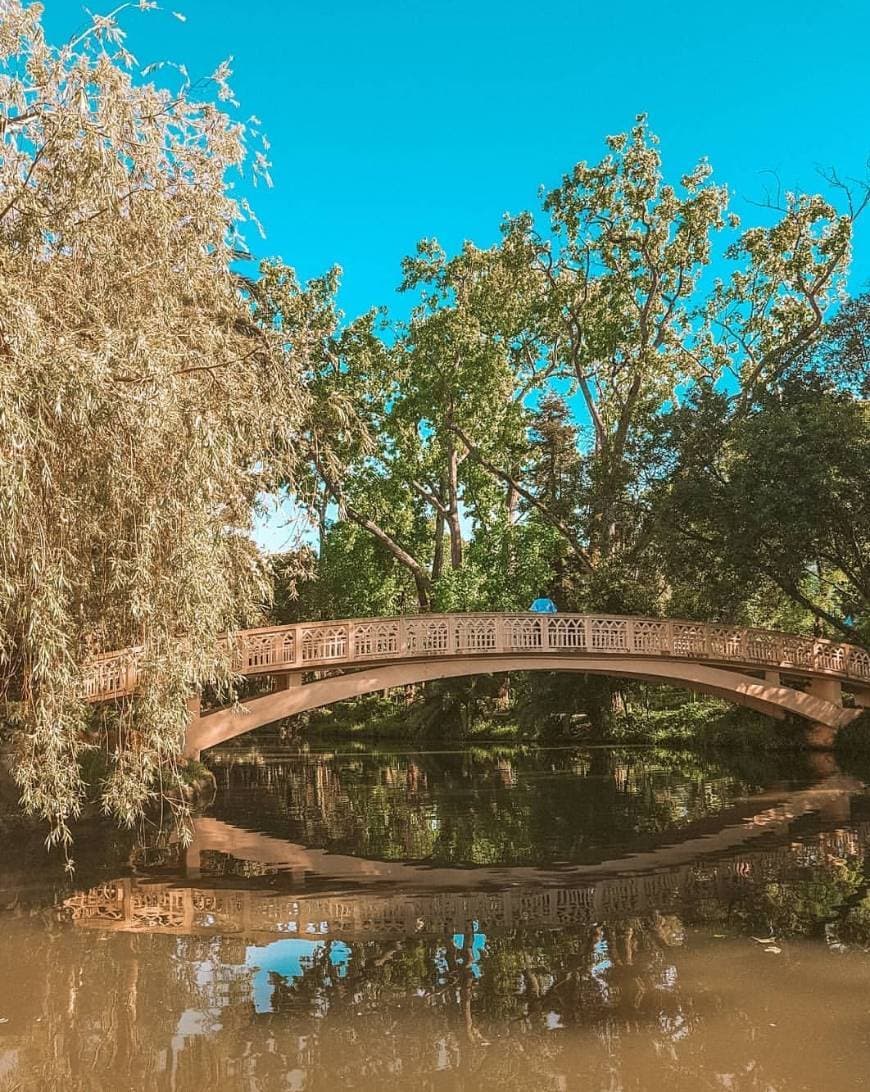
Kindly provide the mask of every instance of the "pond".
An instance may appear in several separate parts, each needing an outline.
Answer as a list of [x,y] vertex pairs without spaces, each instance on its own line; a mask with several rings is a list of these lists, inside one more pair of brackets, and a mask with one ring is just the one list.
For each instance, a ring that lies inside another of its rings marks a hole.
[[865,1087],[870,1057],[870,800],[861,781],[825,759],[737,762],[646,749],[497,747],[384,750],[347,745],[290,752],[230,749],[208,756],[218,782],[215,800],[196,817],[190,846],[152,824],[129,836],[93,820],[76,831],[76,873],[70,878],[35,835],[6,818],[0,859],[0,1090],[333,1090],[689,1090],[708,1089],[827,1092]]

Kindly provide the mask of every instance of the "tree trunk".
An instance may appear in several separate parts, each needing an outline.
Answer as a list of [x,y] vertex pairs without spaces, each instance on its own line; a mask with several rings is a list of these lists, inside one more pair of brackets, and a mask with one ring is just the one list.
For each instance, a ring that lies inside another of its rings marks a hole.
[[448,456],[446,482],[447,486],[447,522],[450,538],[451,569],[456,570],[462,567],[463,557],[463,547],[458,498],[458,456],[455,444],[450,440],[448,447]]
[[432,579],[433,583],[438,581],[442,574],[444,562],[444,547],[445,521],[443,513],[440,511],[436,511],[435,531],[435,537],[432,566]]

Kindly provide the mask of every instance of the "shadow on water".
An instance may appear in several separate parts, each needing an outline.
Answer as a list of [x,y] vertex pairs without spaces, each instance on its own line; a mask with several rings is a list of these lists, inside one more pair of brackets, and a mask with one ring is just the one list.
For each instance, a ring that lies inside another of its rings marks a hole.
[[238,750],[212,756],[219,792],[196,822],[190,846],[111,835],[97,823],[80,832],[78,875],[71,882],[29,851],[6,846],[0,869],[0,1089],[199,1088],[211,1081],[226,1089],[578,1089],[637,1090],[710,1088],[800,1090],[859,1088],[870,1057],[863,1023],[870,980],[870,798],[860,781],[831,767],[794,760],[787,770],[640,749],[497,747],[460,750],[341,750],[273,756]]

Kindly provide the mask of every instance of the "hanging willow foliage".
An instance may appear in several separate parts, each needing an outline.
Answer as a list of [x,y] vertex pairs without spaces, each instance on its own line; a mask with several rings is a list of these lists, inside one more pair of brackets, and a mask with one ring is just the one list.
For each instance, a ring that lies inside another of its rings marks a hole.
[[[248,531],[257,496],[295,473],[295,441],[304,409],[304,391],[295,354],[272,323],[258,322],[232,268],[248,213],[227,182],[250,163],[265,169],[262,153],[248,154],[252,130],[231,117],[226,65],[193,89],[180,69],[179,90],[164,89],[137,77],[114,16],[96,18],[87,32],[60,49],[44,41],[40,5],[0,0],[0,696],[13,723],[23,804],[51,822],[52,838],[69,841],[68,822],[82,806],[79,754],[97,738],[109,746],[112,762],[101,796],[106,811],[129,823],[170,782],[183,737],[189,686],[227,683],[230,668],[214,651],[218,634],[255,620],[268,583]],[[143,647],[146,685],[113,726],[94,737],[93,715],[81,698],[83,665],[95,649]]]

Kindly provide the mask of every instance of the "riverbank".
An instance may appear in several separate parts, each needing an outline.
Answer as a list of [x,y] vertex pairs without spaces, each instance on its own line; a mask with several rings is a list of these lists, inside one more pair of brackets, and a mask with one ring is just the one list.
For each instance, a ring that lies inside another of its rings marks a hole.
[[[317,711],[287,722],[283,730],[287,736],[313,740],[360,740],[389,743],[414,743],[440,741],[483,743],[492,742],[605,744],[638,744],[769,752],[806,749],[799,722],[779,721],[711,699],[691,701],[674,708],[634,709],[613,714],[597,724],[583,713],[551,717],[535,724],[511,714],[481,716],[460,731],[447,717],[443,728],[433,716],[422,727],[413,707],[402,707],[380,695]],[[861,738],[861,731],[850,734],[854,750]]]

